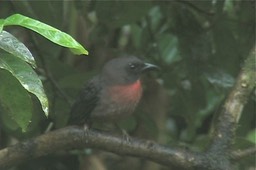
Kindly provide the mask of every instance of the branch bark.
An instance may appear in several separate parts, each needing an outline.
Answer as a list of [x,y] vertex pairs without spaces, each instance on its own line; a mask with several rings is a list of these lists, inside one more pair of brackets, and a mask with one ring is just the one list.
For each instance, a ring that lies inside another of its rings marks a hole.
[[255,45],[245,62],[244,66],[239,74],[239,75],[234,86],[227,97],[221,112],[218,118],[218,122],[215,125],[213,134],[212,141],[206,153],[209,157],[214,159],[209,159],[210,162],[212,162],[212,168],[208,167],[208,169],[216,169],[216,163],[221,162],[219,169],[227,170],[232,169],[230,162],[231,150],[230,151],[235,136],[235,132],[243,109],[245,105],[250,94],[255,86],[255,69],[254,65],[256,54],[256,47]]
[[175,167],[178,169],[194,169],[217,170],[232,170],[231,161],[235,159],[231,157],[235,154],[229,149],[235,137],[235,131],[244,106],[255,84],[254,76],[255,72],[254,64],[256,52],[256,46],[255,46],[245,63],[244,67],[240,73],[234,86],[226,100],[215,127],[211,143],[206,151],[200,153],[178,148],[173,148],[155,143],[150,141],[132,138],[128,141],[123,138],[92,130],[86,130],[75,127],[69,127],[50,132],[29,140],[22,142],[16,144],[0,150],[0,169],[16,165],[20,162],[23,162],[38,157],[57,152],[58,151],[72,149],[78,149],[86,147],[96,148],[119,154],[141,157],[151,160],[160,164]]
[[233,160],[233,161],[237,161],[241,159],[249,156],[254,154],[255,156],[256,152],[256,148],[254,147],[250,148],[249,148],[242,150],[233,151],[231,155],[231,156]]
[[45,134],[33,139],[23,142],[17,144],[4,149],[0,151],[0,169],[15,165],[20,162],[23,162],[32,158],[38,157],[57,152],[58,151],[72,149],[78,149],[88,147],[96,148],[108,151],[115,153],[146,158],[161,164],[175,166],[185,168],[193,167],[195,162],[194,160],[198,160],[197,154],[192,152],[181,149],[175,149],[149,141],[132,138],[129,140],[124,139],[124,138],[111,135],[93,130],[85,130],[81,128],[75,127],[68,127],[53,131]]

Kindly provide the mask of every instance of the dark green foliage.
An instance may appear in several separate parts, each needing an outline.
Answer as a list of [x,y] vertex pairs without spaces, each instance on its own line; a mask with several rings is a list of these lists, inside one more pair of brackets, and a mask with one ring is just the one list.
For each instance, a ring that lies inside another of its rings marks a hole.
[[[35,58],[37,66],[36,73],[40,76],[50,103],[49,119],[42,116],[40,105],[35,97],[33,102],[34,110],[31,122],[40,122],[36,125],[28,126],[28,131],[31,135],[40,134],[46,129],[50,121],[54,122],[56,128],[64,127],[70,112],[70,107],[83,83],[94,75],[106,61],[114,57],[128,53],[136,55],[161,67],[160,73],[154,73],[146,76],[144,85],[145,91],[143,100],[134,117],[122,125],[129,130],[133,136],[155,140],[165,144],[178,145],[199,150],[204,149],[208,142],[211,134],[211,126],[219,112],[224,99],[233,85],[244,62],[255,42],[255,1],[235,1],[231,0],[221,1],[185,1],[62,1],[43,1],[39,2],[21,1],[5,1],[0,4],[0,18],[5,18],[15,13],[19,13],[34,18],[70,34],[89,50],[90,56],[74,56],[67,50],[53,44],[32,32],[16,27],[6,27],[6,29],[27,46]],[[237,139],[234,148],[246,148],[255,143],[255,94],[252,94],[241,118],[237,132]],[[5,134],[5,138],[0,140],[0,146],[8,145],[8,138],[27,135],[19,130],[5,126],[7,119],[1,118],[1,131]],[[108,159],[103,155],[110,169],[130,169],[133,167],[123,167],[114,156]],[[252,156],[245,161],[237,164],[235,169],[245,169],[253,166]],[[134,169],[148,169],[143,160],[139,167],[134,165]],[[58,162],[61,167],[66,165]],[[1,108],[0,115],[5,110]],[[1,75],[6,73],[1,70]],[[0,79],[0,84],[4,80]]]

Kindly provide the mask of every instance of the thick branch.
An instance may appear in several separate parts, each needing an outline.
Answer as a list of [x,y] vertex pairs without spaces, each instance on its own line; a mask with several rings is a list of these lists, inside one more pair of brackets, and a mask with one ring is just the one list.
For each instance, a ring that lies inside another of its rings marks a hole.
[[217,150],[223,152],[223,151],[227,151],[231,145],[235,135],[235,131],[244,107],[250,94],[252,91],[255,85],[255,69],[253,63],[255,62],[256,50],[256,46],[255,46],[247,59],[243,68],[238,77],[234,86],[226,100],[222,110],[218,119],[217,126],[215,127],[213,140],[211,145],[210,150],[215,151]]
[[230,152],[231,154],[230,148],[234,140],[235,134],[236,129],[243,109],[248,99],[250,94],[255,86],[255,70],[254,65],[256,53],[256,45],[249,55],[245,63],[243,68],[238,77],[234,86],[226,99],[225,103],[219,116],[218,121],[215,127],[212,140],[206,153],[206,158],[209,162],[208,169],[212,169],[216,170],[216,165],[220,165],[217,169],[222,170],[228,170],[232,169],[230,161]]
[[175,166],[183,168],[193,167],[198,159],[196,154],[189,151],[184,150],[180,149],[174,149],[149,141],[142,140],[130,138],[129,142],[123,138],[118,137],[114,136],[104,133],[93,130],[85,130],[80,128],[72,127],[65,128],[50,132],[33,139],[28,140],[24,142],[8,147],[0,151],[0,169],[18,164],[19,162],[23,162],[30,159],[57,152],[58,151],[70,149],[78,149],[88,147],[96,148],[108,151],[119,154],[123,154],[132,156],[143,157],[158,163],[171,166]]

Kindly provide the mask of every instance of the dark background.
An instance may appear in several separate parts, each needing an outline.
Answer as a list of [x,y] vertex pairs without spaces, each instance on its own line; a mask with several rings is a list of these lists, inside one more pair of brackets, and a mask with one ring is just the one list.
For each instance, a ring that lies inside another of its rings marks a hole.
[[[2,148],[16,140],[21,140],[42,134],[46,129],[50,122],[54,122],[56,128],[64,127],[67,120],[71,104],[74,100],[79,90],[86,81],[98,72],[102,65],[109,59],[126,54],[132,54],[161,67],[161,71],[144,75],[144,96],[134,116],[120,123],[132,136],[148,139],[172,146],[179,146],[196,150],[202,150],[207,145],[211,132],[211,128],[225,98],[236,79],[244,60],[249,53],[255,42],[255,2],[243,0],[237,1],[230,0],[222,1],[217,0],[191,1],[176,0],[178,1],[43,1],[0,1],[0,18],[5,18],[15,13],[19,13],[41,21],[70,34],[89,51],[89,56],[75,56],[66,49],[52,43],[33,32],[19,27],[6,27],[6,29],[14,35],[28,47],[34,56],[39,67],[36,71],[41,76],[50,104],[50,115],[49,120],[45,117],[36,98],[34,102],[34,111],[33,118],[28,131],[23,134],[19,128],[8,128],[7,122],[2,121],[1,137],[0,144]],[[121,169],[155,170],[164,168],[153,163],[140,159],[114,155],[109,153],[86,149],[82,151],[75,151],[71,153],[60,153],[21,165],[14,169],[30,169],[55,170],[76,169],[79,161],[80,169],[112,170]],[[242,148],[255,144],[255,94],[252,94],[243,112],[237,132],[237,137],[233,147]],[[253,168],[254,161],[252,157],[239,163],[238,169]]]

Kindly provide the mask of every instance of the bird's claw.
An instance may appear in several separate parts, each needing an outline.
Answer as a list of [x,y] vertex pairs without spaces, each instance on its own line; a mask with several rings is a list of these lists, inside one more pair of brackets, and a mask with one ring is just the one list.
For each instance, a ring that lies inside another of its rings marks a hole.
[[126,130],[122,129],[122,131],[121,129],[123,137],[126,142],[130,142],[131,138],[130,140],[130,135],[128,134]]

